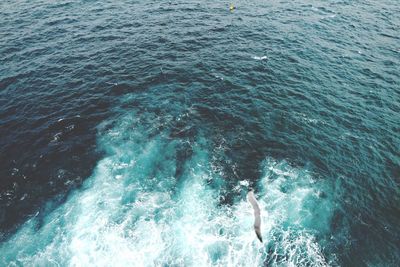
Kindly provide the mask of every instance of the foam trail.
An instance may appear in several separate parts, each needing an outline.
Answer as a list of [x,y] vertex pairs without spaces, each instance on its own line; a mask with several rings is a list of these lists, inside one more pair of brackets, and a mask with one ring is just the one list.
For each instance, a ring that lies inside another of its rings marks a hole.
[[212,146],[208,144],[206,139],[200,137],[189,143],[193,155],[185,161],[182,174],[176,178],[177,163],[176,152],[187,140],[163,138],[163,133],[149,135],[148,129],[142,128],[139,120],[132,117],[125,117],[116,127],[100,138],[99,143],[110,154],[99,162],[92,176],[86,180],[83,188],[74,192],[64,204],[45,216],[40,226],[36,218],[31,219],[12,237],[0,246],[0,265],[7,266],[196,266],[261,266],[267,262],[272,266],[323,266],[327,265],[322,249],[315,237],[315,233],[323,233],[330,214],[324,210],[329,203],[328,199],[321,200],[316,197],[317,186],[307,172],[292,168],[286,162],[274,162],[271,158],[265,161],[265,174],[259,181],[259,201],[263,223],[264,244],[260,244],[253,234],[253,219],[251,209],[246,199],[239,197],[231,206],[221,205],[219,201],[223,191],[227,189],[223,179],[213,172],[211,157]]
[[317,240],[316,235],[322,236],[329,233],[329,224],[331,217],[331,201],[328,193],[326,198],[320,198],[320,191],[329,191],[329,187],[321,182],[317,183],[310,173],[305,170],[294,168],[284,161],[278,162],[270,158],[266,158],[264,165],[264,177],[258,182],[262,192],[264,192],[259,200],[260,206],[265,208],[261,213],[263,222],[267,229],[263,230],[265,242],[269,242],[266,248],[268,251],[265,261],[274,266],[326,266],[330,263],[334,264],[335,256],[330,254],[329,260],[323,255],[322,251],[325,240]]

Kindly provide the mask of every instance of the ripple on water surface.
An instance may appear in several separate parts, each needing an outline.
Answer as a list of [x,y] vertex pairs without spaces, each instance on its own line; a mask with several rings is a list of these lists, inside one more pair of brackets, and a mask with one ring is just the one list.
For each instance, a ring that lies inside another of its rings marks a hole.
[[[290,265],[397,266],[399,261],[399,238],[400,108],[399,43],[400,7],[397,0],[369,1],[271,1],[235,2],[236,9],[231,13],[226,3],[208,0],[163,2],[147,1],[18,1],[0,0],[0,213],[0,263],[22,265],[116,265],[110,255],[118,255],[120,265],[133,261],[141,265]],[[254,238],[250,208],[245,199],[246,184],[255,188],[263,211],[263,231],[266,242],[262,245]]]

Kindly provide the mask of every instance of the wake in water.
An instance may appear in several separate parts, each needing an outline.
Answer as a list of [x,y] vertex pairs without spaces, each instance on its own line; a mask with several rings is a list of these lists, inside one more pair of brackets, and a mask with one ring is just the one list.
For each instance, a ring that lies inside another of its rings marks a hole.
[[[228,189],[224,180],[215,172],[211,158],[212,145],[200,135],[192,140],[181,138],[173,138],[165,131],[154,131],[159,125],[150,130],[142,126],[139,118],[125,117],[99,139],[99,143],[109,155],[99,162],[92,176],[88,178],[82,188],[74,192],[64,204],[43,217],[41,221],[36,217],[31,218],[14,236],[0,245],[0,265],[23,266],[264,266],[325,266],[329,264],[327,257],[323,254],[324,236],[329,230],[327,226],[330,220],[329,197],[321,198],[318,192],[326,189],[320,181],[316,182],[307,170],[293,168],[284,161],[279,162],[267,157],[263,163],[264,173],[257,184],[263,231],[264,243],[260,243],[253,233],[253,219],[251,207],[243,196],[239,180],[235,189]],[[237,196],[231,205],[222,204],[220,200],[227,190],[236,190]],[[177,150],[183,146],[189,147],[192,155],[182,162],[177,159]]]

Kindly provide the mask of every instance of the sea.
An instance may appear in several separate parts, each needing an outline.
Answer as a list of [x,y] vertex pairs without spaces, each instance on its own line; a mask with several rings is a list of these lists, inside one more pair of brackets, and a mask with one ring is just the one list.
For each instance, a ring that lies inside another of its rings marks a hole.
[[[267,1],[161,0],[0,0],[0,266],[324,266],[400,266],[400,0],[271,0]],[[261,210],[262,244],[257,238],[253,230],[254,215],[245,194],[253,189]]]

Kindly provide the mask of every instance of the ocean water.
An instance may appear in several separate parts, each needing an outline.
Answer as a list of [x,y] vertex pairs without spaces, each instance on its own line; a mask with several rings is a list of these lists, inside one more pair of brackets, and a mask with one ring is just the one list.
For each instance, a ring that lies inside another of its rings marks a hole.
[[[2,0],[0,4],[0,266],[399,266],[400,260],[400,5],[397,0],[369,1],[235,1],[236,10],[229,12],[229,2],[184,0],[170,1],[96,1]],[[254,189],[261,208],[263,243],[258,241],[253,230],[253,213],[245,195],[250,187]]]

